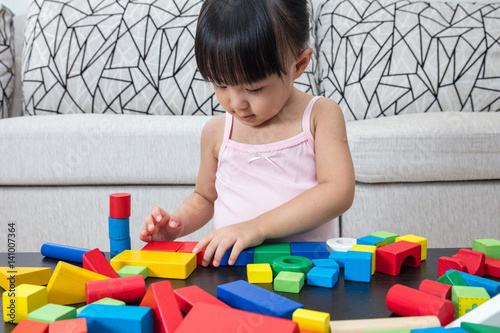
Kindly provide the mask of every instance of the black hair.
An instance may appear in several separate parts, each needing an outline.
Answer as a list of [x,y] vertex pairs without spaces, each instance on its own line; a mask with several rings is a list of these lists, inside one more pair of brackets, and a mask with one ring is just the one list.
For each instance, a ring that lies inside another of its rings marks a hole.
[[198,69],[205,80],[221,85],[232,85],[249,84],[257,82],[275,74],[280,78],[287,73],[287,67],[294,58],[307,46],[309,38],[309,13],[307,0],[205,0],[199,15],[195,41],[195,52]]

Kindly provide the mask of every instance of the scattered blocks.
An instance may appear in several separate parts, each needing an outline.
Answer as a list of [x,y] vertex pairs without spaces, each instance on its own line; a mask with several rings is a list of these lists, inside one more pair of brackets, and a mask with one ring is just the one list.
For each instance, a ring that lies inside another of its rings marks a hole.
[[23,284],[14,288],[6,290],[3,294],[2,299],[2,303],[4,318],[4,322],[17,323],[24,319],[28,318],[28,314],[33,311],[47,304],[47,288],[45,287],[27,284]]
[[463,278],[458,271],[452,270],[447,272],[439,278],[438,277],[437,282],[439,282],[454,286],[467,286],[467,284]]
[[334,269],[319,267],[313,267],[307,274],[307,284],[320,287],[331,288],[337,283],[339,274],[339,269]]
[[202,289],[195,285],[192,286],[175,289],[174,292],[177,302],[181,311],[187,314],[192,308],[196,303],[201,302],[224,307],[229,307],[228,305],[218,299]]
[[116,272],[111,266],[105,257],[100,250],[96,248],[84,254],[82,258],[83,264],[83,268],[105,276],[112,278],[116,278],[120,276]]
[[[249,248],[240,252],[240,253],[237,259],[234,263],[233,266],[245,266],[249,264],[252,264],[254,259],[254,248]],[[228,249],[230,250],[227,250],[220,262],[219,266],[225,266],[229,265],[228,261],[232,250],[232,248]]]
[[51,322],[49,325],[49,333],[87,333],[87,328],[86,319],[82,318],[76,318],[74,319],[70,319]]
[[376,252],[376,271],[395,276],[400,274],[402,264],[413,267],[419,267],[421,264],[421,248],[420,244],[406,241],[399,241],[377,249]]
[[496,259],[500,259],[500,240],[492,239],[476,239],[478,240],[473,240],[472,250],[478,251],[484,253],[485,253],[486,257],[494,258]]
[[48,267],[17,267],[13,268],[7,267],[0,267],[0,287],[6,290],[13,288],[22,284],[41,285],[46,285],[49,281],[52,274],[52,270]]
[[[106,297],[92,303],[93,304],[103,304],[107,305],[124,306],[126,305],[126,303],[122,301],[113,299],[108,297]],[[85,308],[89,305],[85,305],[77,309],[77,315]]]
[[491,258],[486,256],[485,261],[485,275],[491,276],[495,277],[500,278],[500,259]]
[[[456,272],[461,276],[465,282],[467,286],[476,287],[481,287],[485,289],[492,298],[500,293],[500,282],[485,278],[476,276],[474,275],[463,272]],[[448,273],[452,273],[455,271],[451,271]]]
[[267,263],[272,264],[274,259],[283,256],[291,256],[291,248],[290,243],[270,243],[268,244],[263,244],[258,246],[254,248],[254,264],[263,263]]
[[293,321],[297,322],[300,329],[304,329],[319,332],[330,333],[330,314],[328,313],[305,309],[297,309],[293,314]]
[[76,308],[69,306],[54,304],[49,303],[33,311],[28,314],[28,319],[33,320],[49,323],[60,320],[71,319],[76,318],[77,313]]
[[293,312],[298,308],[303,308],[304,306],[287,298],[242,280],[235,281],[217,286],[217,297],[226,304],[234,308],[247,311],[281,318],[292,319]]
[[348,251],[346,255],[345,265],[344,270],[344,279],[347,281],[366,282],[370,282],[372,274],[371,272],[372,268],[372,253],[368,252]]
[[450,285],[439,282],[426,279],[421,282],[421,283],[418,289],[418,290],[441,298],[450,299],[451,301],[451,294],[452,286]]
[[131,212],[131,195],[127,193],[116,193],[110,195],[110,213],[108,221],[110,245],[110,256],[112,258],[126,250],[131,250],[131,245],[129,227],[129,219]]
[[478,276],[483,276],[485,273],[485,260],[486,258],[484,253],[482,252],[466,249],[460,249],[458,254],[451,256],[454,258],[462,260],[466,265],[468,273]]
[[90,332],[123,333],[149,333],[153,332],[153,320],[151,308],[135,306],[119,306],[96,304],[89,304],[78,316],[78,318],[86,318],[88,330]]
[[444,274],[450,269],[458,271],[468,272],[466,264],[461,260],[457,258],[441,257],[440,257],[438,261],[438,278],[442,276]]
[[350,251],[365,252],[371,253],[371,259],[372,257],[371,264],[371,272],[372,276],[375,272],[376,268],[376,250],[377,250],[376,246],[368,245],[354,245]]
[[151,284],[148,289],[146,294],[140,304],[140,306],[152,308],[153,314],[153,324],[154,332],[163,333],[174,333],[183,319],[182,315],[180,310],[170,281],[164,281]]
[[[152,241],[148,243],[140,250],[143,251],[154,251],[173,252],[177,252],[179,249],[183,244],[183,242],[175,241]],[[191,251],[192,253],[192,248]]]
[[276,276],[282,271],[297,272],[307,274],[312,267],[312,261],[307,258],[299,256],[281,256],[283,257],[278,257],[273,260],[271,267],[272,267],[273,275]]
[[130,237],[130,222],[129,217],[119,219],[117,218],[108,217],[108,225],[109,239],[114,240],[120,240],[129,239]]
[[85,284],[90,281],[106,280],[111,278],[61,261],[57,265],[47,287],[48,303],[61,304],[63,305],[70,304],[82,303],[86,301]]
[[293,272],[281,271],[274,280],[274,290],[276,291],[294,293],[299,293],[302,288],[304,284],[305,276],[304,278],[304,273]]
[[370,236],[367,236],[360,238],[357,239],[357,244],[360,245],[369,245],[374,246],[377,248],[387,245],[387,241],[385,238],[377,237],[372,235],[368,235]]
[[248,282],[251,283],[272,283],[273,281],[273,273],[270,264],[265,263],[267,264],[248,264],[247,267],[247,274]]
[[192,253],[168,252],[147,251],[127,250],[111,259],[111,266],[116,270],[120,270],[124,265],[148,266],[148,276],[153,277],[179,279],[186,279],[196,268],[196,255]]
[[63,245],[52,243],[44,243],[41,248],[41,254],[45,256],[57,259],[82,263],[84,254],[90,251],[90,249],[86,249],[82,248]]
[[396,242],[396,238],[400,236],[397,234],[385,231],[377,231],[379,232],[375,232],[368,234],[371,236],[379,237],[385,239],[386,239],[387,243],[386,245],[389,245],[395,242]]
[[456,310],[455,314],[455,318],[459,318],[474,308],[484,303],[490,299],[490,297],[484,288],[480,287],[458,286],[453,286],[452,289],[452,297],[451,299],[454,305]]
[[425,261],[427,257],[427,239],[422,237],[417,236],[410,234],[402,236],[396,238],[396,242],[401,241],[406,241],[420,244],[421,246],[421,261]]
[[329,257],[330,252],[325,242],[290,242],[291,252],[291,256],[300,256],[305,257],[311,259],[325,259]]
[[145,280],[148,276],[148,268],[145,266],[136,266],[126,265],[121,268],[121,269],[117,271],[118,276],[120,277],[124,277],[137,275],[141,275]]
[[135,276],[122,277],[113,279],[87,282],[85,287],[86,293],[86,299],[87,305],[106,297],[122,301],[126,303],[131,303],[140,302],[146,293],[146,287],[144,279],[142,275],[133,275]]

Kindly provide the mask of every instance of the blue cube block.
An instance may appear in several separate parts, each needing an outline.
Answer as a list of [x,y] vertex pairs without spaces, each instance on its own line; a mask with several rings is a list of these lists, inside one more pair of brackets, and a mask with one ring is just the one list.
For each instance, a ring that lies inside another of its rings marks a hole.
[[357,244],[362,245],[370,245],[378,247],[376,248],[387,245],[387,241],[386,239],[374,236],[369,235],[358,239],[357,240]]
[[340,267],[338,263],[333,259],[327,258],[329,259],[314,259],[312,260],[313,266],[318,267],[329,268],[338,270]]
[[109,217],[108,218],[108,223],[109,239],[117,240],[121,240],[125,239],[130,238],[129,222],[129,218],[116,219]]
[[[238,257],[233,266],[245,266],[249,264],[253,264],[254,260],[254,248],[249,248],[240,252],[239,256]],[[220,266],[225,266],[229,265],[228,262],[232,249],[232,248],[228,250],[227,250],[222,259],[221,258]]]
[[152,309],[148,307],[130,306],[122,306],[98,304],[88,304],[77,316],[77,318],[86,318],[88,331],[90,333],[99,333],[103,332],[110,333],[153,333],[153,320]]
[[344,270],[344,276],[345,280],[349,281],[364,282],[370,282],[372,274],[371,275],[372,269],[372,253],[368,252],[348,251],[346,254],[346,258]]
[[337,283],[339,275],[339,269],[335,269],[320,267],[314,267],[307,273],[307,284],[320,287],[331,288]]
[[345,266],[346,252],[336,251],[332,251],[330,255],[329,256],[330,259],[333,259],[338,263],[339,267],[344,268]]
[[300,256],[305,257],[311,259],[324,259],[328,258],[330,253],[327,246],[326,242],[290,242],[291,250],[291,254],[294,256]]

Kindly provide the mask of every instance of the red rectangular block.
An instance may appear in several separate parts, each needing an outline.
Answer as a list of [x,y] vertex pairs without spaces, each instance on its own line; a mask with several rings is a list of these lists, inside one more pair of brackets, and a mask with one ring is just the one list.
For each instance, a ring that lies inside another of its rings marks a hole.
[[448,270],[452,269],[468,273],[467,267],[465,263],[461,260],[457,258],[444,257],[440,257],[438,261],[438,278],[445,274]]
[[82,258],[83,268],[108,277],[113,278],[118,278],[119,276],[116,271],[115,271],[99,249],[97,248],[84,254]]
[[376,271],[395,276],[400,274],[402,264],[413,267],[419,267],[421,264],[421,244],[405,241],[399,241],[376,249]]
[[87,324],[85,318],[79,318],[75,319],[71,319],[51,322],[49,325],[49,333],[87,333]]
[[49,324],[42,322],[32,320],[28,319],[22,319],[12,331],[14,333],[48,333],[49,331]]
[[432,280],[424,279],[421,283],[418,289],[420,291],[442,298],[447,299],[451,299],[452,287],[452,285],[450,285]]
[[182,314],[180,310],[170,281],[164,281],[151,284],[148,289],[143,299],[140,304],[140,306],[153,308],[153,324],[155,333],[174,333],[183,319]]
[[498,259],[490,257],[486,257],[485,260],[485,273],[486,275],[495,277],[500,278],[500,259]]
[[[177,251],[177,252],[188,253],[192,253],[193,250],[198,242],[194,242],[186,241],[188,242],[184,242]],[[202,260],[205,252],[204,250],[197,254],[197,265],[201,265],[202,264]]]
[[140,250],[143,251],[152,251],[171,252],[177,252],[180,247],[182,246],[183,242],[175,241],[152,241],[148,243]]
[[195,285],[192,286],[175,289],[174,292],[177,302],[181,311],[187,314],[196,303],[201,302],[209,304],[216,305],[224,307],[229,307],[228,305],[218,299],[202,289]]
[[200,302],[195,304],[191,310],[186,316],[175,333],[186,333],[201,332],[208,333],[235,332],[284,333],[300,333],[296,322],[286,319],[273,317],[245,311],[203,303]]
[[133,276],[121,277],[114,279],[110,279],[87,282],[85,286],[86,298],[87,305],[106,297],[122,301],[126,303],[133,303],[141,301],[146,293],[146,287],[144,279],[142,275],[135,275]]
[[452,256],[452,258],[462,260],[466,264],[467,268],[469,274],[471,274],[482,277],[485,273],[485,254],[481,252],[473,250],[467,249],[460,249],[458,254]]

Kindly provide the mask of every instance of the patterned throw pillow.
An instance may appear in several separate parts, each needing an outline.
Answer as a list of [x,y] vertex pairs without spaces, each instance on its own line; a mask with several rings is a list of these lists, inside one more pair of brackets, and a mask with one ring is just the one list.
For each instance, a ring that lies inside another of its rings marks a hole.
[[318,10],[317,42],[319,53],[319,72],[320,92],[337,101],[342,108],[347,120],[366,119],[408,113],[435,111],[500,111],[500,87],[498,81],[500,71],[500,3],[438,2],[379,0],[329,0]]
[[[23,61],[24,83],[24,110],[29,115],[63,113],[110,113],[188,115],[212,115],[223,111],[216,99],[211,85],[204,82],[197,69],[194,53],[194,39],[198,15],[202,0],[97,0],[93,1],[83,0],[35,0],[30,6],[25,34],[27,42]],[[308,78],[313,77],[310,73],[298,84],[302,90],[312,91]]]
[[9,117],[9,112],[11,105],[11,100],[14,89],[14,37],[13,16],[11,12],[2,5],[0,8],[0,118],[5,118]]

